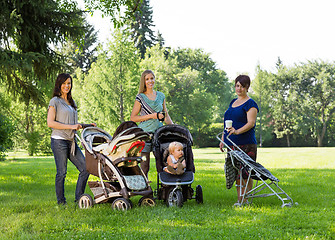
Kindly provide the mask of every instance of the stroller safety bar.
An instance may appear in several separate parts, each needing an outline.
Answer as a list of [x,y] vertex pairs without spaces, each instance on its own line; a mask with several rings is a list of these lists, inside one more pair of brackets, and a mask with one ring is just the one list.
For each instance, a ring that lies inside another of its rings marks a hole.
[[[240,182],[244,186],[240,186],[240,196],[242,196],[242,201],[241,206],[246,200],[250,199],[252,204],[253,197],[254,198],[273,196],[277,196],[282,203],[282,207],[291,207],[293,204],[293,200],[289,196],[278,184],[279,180],[260,164],[255,161],[236,144],[227,136],[226,138],[232,145],[227,144],[222,138],[223,133],[219,133],[216,137],[227,149],[227,157],[226,161],[231,161],[233,167],[238,171],[240,178]],[[252,179],[256,180],[256,185],[250,190],[248,192],[246,187]],[[242,179],[242,171],[247,169],[248,175],[247,179]],[[263,193],[263,192],[268,189],[267,193]],[[240,167],[235,166],[239,163]],[[245,189],[242,192],[242,187]],[[259,193],[261,192],[264,194]]]

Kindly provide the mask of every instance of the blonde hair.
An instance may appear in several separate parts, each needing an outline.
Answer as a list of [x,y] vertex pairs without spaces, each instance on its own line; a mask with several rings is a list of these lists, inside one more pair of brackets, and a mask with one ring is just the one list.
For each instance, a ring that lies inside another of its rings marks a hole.
[[152,74],[155,79],[155,75],[152,70],[145,70],[142,74],[140,80],[139,89],[138,93],[144,93],[146,90],[145,79],[146,75],[151,74]]
[[183,149],[183,144],[179,142],[175,141],[173,143],[172,141],[169,145],[169,153],[172,154],[177,147],[181,147],[179,148]]

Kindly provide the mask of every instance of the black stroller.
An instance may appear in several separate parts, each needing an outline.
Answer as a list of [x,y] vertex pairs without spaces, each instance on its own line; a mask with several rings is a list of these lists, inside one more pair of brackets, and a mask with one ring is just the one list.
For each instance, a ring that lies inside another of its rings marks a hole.
[[[217,139],[224,144],[229,151],[227,153],[228,156],[226,160],[231,162],[226,163],[225,168],[226,182],[233,181],[236,179],[232,175],[236,176],[238,172],[240,179],[241,184],[242,180],[243,171],[247,171],[248,178],[246,180],[245,186],[241,186],[240,191],[240,196],[242,196],[242,203],[240,203],[240,207],[245,200],[251,200],[250,204],[254,198],[266,197],[271,196],[277,196],[282,203],[282,207],[291,207],[293,204],[293,200],[289,196],[278,184],[279,180],[271,174],[271,172],[255,161],[235,144],[228,136],[227,139],[231,144],[230,146],[224,142],[221,138],[222,133],[217,134]],[[251,179],[257,180],[255,185],[252,189],[247,192],[247,188],[246,187]],[[231,170],[227,169],[227,167],[231,166]],[[242,187],[244,187],[244,192],[242,192]],[[235,174],[231,174],[231,173],[235,171]]]
[[154,206],[155,202],[153,198],[153,192],[145,175],[138,165],[142,160],[140,153],[144,147],[146,140],[150,138],[149,134],[145,132],[133,122],[129,121],[121,124],[116,130],[113,137],[103,130],[96,127],[87,127],[82,132],[80,140],[85,150],[86,167],[88,172],[93,175],[99,177],[99,181],[89,181],[88,184],[94,196],[94,200],[89,194],[83,194],[78,201],[79,208],[90,208],[94,204],[108,202],[112,203],[113,209],[120,210],[127,210],[131,208],[132,204],[129,198],[140,194],[142,197],[139,201],[139,206],[147,205]]
[[[197,185],[195,196],[194,195],[194,191],[191,186],[194,180],[194,173],[195,171],[193,154],[192,150],[193,140],[191,134],[185,127],[178,125],[166,125],[159,128],[155,133],[153,137],[154,154],[156,159],[157,179],[157,189],[155,194],[159,200],[164,200],[168,206],[175,206],[182,207],[184,202],[188,199],[196,199],[196,203],[203,203],[203,194],[201,185]],[[168,148],[170,143],[174,141],[177,141],[183,144],[184,157],[186,162],[186,171],[181,175],[173,175],[166,172],[162,169],[166,166],[167,159],[169,152]]]

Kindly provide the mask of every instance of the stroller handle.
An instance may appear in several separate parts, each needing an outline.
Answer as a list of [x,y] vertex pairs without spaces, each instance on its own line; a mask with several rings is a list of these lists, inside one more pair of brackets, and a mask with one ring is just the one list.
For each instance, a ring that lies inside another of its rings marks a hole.
[[96,127],[92,124],[85,124],[84,123],[80,124],[82,127],[84,129],[88,127]]
[[[216,136],[219,141],[225,145],[225,147],[231,151],[233,150],[225,141],[224,142],[220,136],[224,135],[223,134],[223,132],[221,132],[216,135],[218,136]],[[231,141],[232,145],[233,146],[238,149],[238,150],[243,152],[244,151],[240,149],[237,144],[234,143],[229,137],[228,135],[226,138],[230,143]],[[226,131],[225,129],[224,131]]]
[[[240,147],[229,138],[229,136],[227,136],[226,139],[230,142],[231,142],[235,149],[239,150],[242,154],[247,156],[247,157],[250,161],[255,162],[255,160],[254,160],[247,155]],[[217,134],[217,139],[222,143],[226,146],[225,147],[231,151],[234,151],[234,149],[232,148],[221,139],[220,135],[224,134],[223,133],[219,132],[221,133]]]

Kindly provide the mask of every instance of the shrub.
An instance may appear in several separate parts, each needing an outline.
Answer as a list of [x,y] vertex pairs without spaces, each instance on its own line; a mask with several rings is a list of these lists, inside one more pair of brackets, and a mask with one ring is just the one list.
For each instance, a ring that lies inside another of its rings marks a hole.
[[194,146],[202,148],[203,147],[218,147],[219,145],[219,140],[216,138],[217,134],[223,131],[223,123],[213,123],[208,126],[202,129],[201,128],[201,132],[198,132],[192,133],[193,138],[194,142]]
[[14,131],[14,127],[11,123],[10,119],[0,113],[0,161],[4,161],[6,154],[5,154],[8,149],[13,146],[13,142],[11,138]]

